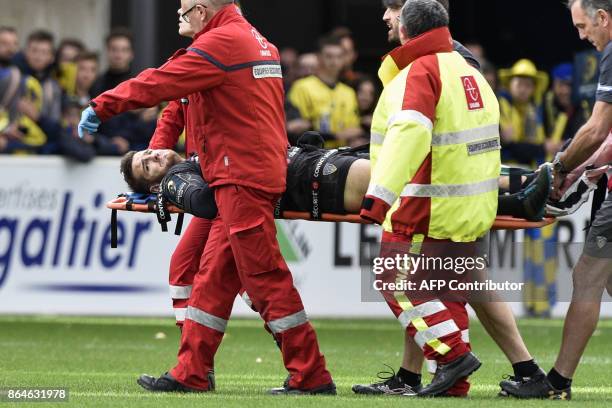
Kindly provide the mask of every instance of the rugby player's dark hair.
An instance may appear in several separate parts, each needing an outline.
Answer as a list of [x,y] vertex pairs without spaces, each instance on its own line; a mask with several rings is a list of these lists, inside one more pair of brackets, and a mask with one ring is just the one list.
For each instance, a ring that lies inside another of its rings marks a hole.
[[134,176],[132,166],[134,157],[137,152],[135,151],[131,151],[125,154],[121,160],[120,169],[125,181],[130,189],[135,193],[147,194],[151,192],[151,184],[144,180],[139,180]]
[[[404,5],[405,1],[406,0],[382,0],[383,6],[385,8],[396,8],[394,9],[400,8]],[[437,0],[447,11],[448,13],[450,5],[449,4],[449,0]]]

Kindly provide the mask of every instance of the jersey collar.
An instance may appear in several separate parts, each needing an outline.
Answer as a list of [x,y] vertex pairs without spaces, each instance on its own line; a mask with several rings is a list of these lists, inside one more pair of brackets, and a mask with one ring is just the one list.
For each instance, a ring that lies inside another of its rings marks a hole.
[[384,86],[385,86],[402,70],[419,58],[428,55],[444,52],[449,52],[453,51],[453,40],[448,27],[441,27],[426,32],[410,40],[403,45],[396,48],[383,57],[383,61],[379,72],[379,76]]
[[202,35],[214,29],[236,21],[239,21],[244,19],[240,10],[235,4],[229,4],[221,9],[201,31],[194,36],[194,40],[195,40]]

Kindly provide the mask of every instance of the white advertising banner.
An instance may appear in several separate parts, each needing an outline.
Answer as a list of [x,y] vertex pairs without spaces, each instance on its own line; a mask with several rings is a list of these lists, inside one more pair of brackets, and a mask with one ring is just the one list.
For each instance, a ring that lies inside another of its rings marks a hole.
[[[126,189],[119,171],[119,159],[98,159],[84,166],[53,157],[34,157],[30,158],[0,157],[0,313],[92,315],[172,315],[168,286],[168,268],[170,257],[179,239],[173,234],[174,222],[169,227],[170,232],[162,233],[154,215],[120,212],[118,218],[118,249],[110,249],[110,212],[104,204]],[[314,316],[369,317],[391,317],[387,306],[381,302],[362,302],[362,270],[360,266],[371,256],[362,242],[378,242],[380,232],[378,227],[369,225],[318,223],[302,221],[277,221],[278,238],[308,312]],[[583,242],[582,230],[590,215],[586,205],[577,216],[564,220],[560,238]],[[241,301],[237,299],[234,315],[254,315]],[[604,314],[612,314],[609,304],[603,307]],[[555,314],[563,314],[563,307],[555,309]]]

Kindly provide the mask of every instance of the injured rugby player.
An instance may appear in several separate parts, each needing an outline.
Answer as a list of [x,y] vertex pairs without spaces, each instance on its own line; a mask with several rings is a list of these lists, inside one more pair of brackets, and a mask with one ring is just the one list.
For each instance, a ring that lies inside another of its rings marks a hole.
[[[370,180],[369,146],[330,150],[322,149],[318,139],[310,131],[301,138],[297,146],[288,149],[287,188],[277,207],[277,211],[288,211],[309,212],[315,220],[323,213],[336,214],[358,214]],[[185,212],[203,218],[214,218],[217,211],[213,192],[204,179],[196,156],[186,160],[172,150],[148,150],[127,153],[122,160],[121,171],[128,186],[136,193],[162,193],[165,199]],[[537,172],[519,176],[518,191],[509,190],[509,186],[514,183],[510,176],[499,176],[500,193],[498,203],[498,214],[535,221],[542,220],[551,185],[550,169],[545,165]]]

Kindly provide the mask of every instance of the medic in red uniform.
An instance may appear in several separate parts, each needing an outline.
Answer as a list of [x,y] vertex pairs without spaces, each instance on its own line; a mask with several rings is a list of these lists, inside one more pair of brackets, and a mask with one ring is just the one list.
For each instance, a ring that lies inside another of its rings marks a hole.
[[274,205],[286,187],[287,147],[282,76],[278,50],[244,19],[235,6],[227,5],[215,11],[211,2],[196,9],[206,23],[189,48],[177,51],[161,68],[147,70],[94,99],[89,110],[84,112],[80,128],[88,130],[96,130],[90,125],[129,110],[156,105],[163,101],[187,98],[185,129],[197,143],[204,177],[214,189],[219,215],[214,221],[204,253],[202,268],[196,275],[187,311],[177,365],[169,374],[155,381],[175,381],[182,387],[197,390],[212,389],[210,373],[214,368],[214,356],[223,336],[235,298],[242,286],[249,294],[254,306],[282,345],[283,361],[290,375],[287,386],[274,393],[301,392],[335,394],[335,388],[319,348],[315,332],[308,320],[290,272],[280,253],[273,216]]

